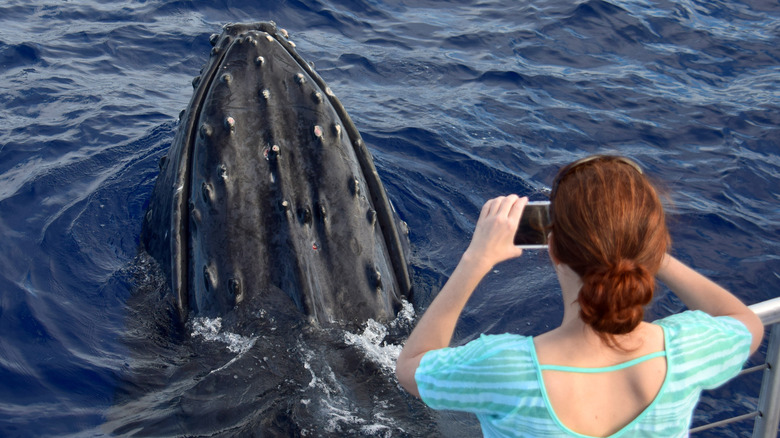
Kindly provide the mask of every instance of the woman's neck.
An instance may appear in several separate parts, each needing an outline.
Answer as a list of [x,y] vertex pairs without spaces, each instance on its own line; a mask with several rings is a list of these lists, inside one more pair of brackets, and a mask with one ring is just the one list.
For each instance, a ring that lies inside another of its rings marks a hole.
[[579,292],[583,284],[579,275],[566,265],[562,263],[554,263],[554,265],[562,292],[562,296],[564,304],[564,316],[560,327],[576,325],[585,326],[584,322],[580,318],[580,306],[577,300]]
[[[615,349],[605,344],[603,338],[582,320],[580,316],[580,306],[577,299],[583,283],[579,275],[567,265],[553,262],[562,292],[564,308],[563,320],[558,328],[554,330],[556,336],[565,337],[579,345],[610,351]],[[641,323],[633,332],[616,337],[619,344],[624,347],[621,351],[631,350],[642,345],[643,339]]]

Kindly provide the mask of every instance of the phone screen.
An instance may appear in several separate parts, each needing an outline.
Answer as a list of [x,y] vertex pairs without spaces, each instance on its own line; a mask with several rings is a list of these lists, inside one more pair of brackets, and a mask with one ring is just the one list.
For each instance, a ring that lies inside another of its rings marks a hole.
[[514,238],[514,244],[523,248],[531,249],[538,248],[546,248],[548,244],[547,239],[548,232],[547,228],[550,223],[549,208],[549,201],[534,201],[527,204],[524,209]]

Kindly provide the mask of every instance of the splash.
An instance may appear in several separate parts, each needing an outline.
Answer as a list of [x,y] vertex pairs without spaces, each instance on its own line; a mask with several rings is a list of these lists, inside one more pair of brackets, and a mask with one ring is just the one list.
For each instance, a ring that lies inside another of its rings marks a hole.
[[235,353],[242,354],[249,350],[254,345],[257,338],[252,338],[244,337],[234,333],[229,332],[221,333],[222,326],[222,322],[221,318],[214,318],[198,317],[193,319],[192,324],[192,337],[202,336],[207,341],[214,341],[224,343],[230,352]]
[[[382,370],[389,374],[394,372],[395,364],[402,348],[402,345],[396,345],[385,342],[385,338],[388,333],[388,327],[370,318],[366,323],[363,332],[359,334],[348,332],[345,333],[345,341],[349,344],[358,347],[366,356],[371,361],[381,366]],[[415,313],[411,303],[404,301],[401,309],[396,318],[387,325],[392,329],[409,325],[413,322]]]
[[402,309],[398,313],[395,319],[389,323],[391,328],[407,327],[411,328],[412,324],[414,323],[415,315],[416,315],[412,304],[406,300],[402,300]]

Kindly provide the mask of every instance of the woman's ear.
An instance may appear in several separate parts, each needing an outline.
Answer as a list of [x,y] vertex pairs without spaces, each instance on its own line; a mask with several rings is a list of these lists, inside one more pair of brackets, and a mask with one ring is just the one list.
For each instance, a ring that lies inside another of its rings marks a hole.
[[560,263],[556,258],[553,251],[553,246],[552,244],[553,236],[552,232],[550,232],[547,237],[548,249],[548,253],[553,264],[556,265]]

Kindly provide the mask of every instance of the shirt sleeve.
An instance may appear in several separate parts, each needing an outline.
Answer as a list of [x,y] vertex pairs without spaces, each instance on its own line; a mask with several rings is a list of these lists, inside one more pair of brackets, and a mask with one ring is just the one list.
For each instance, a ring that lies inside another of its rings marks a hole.
[[666,336],[672,337],[667,342],[667,354],[673,362],[674,371],[689,385],[695,385],[703,389],[709,389],[719,386],[738,374],[748,357],[752,336],[746,326],[737,319],[725,316],[713,317],[701,311],[685,311],[657,322],[665,328]]
[[424,355],[415,373],[415,377],[422,400],[432,408],[464,411],[480,414],[502,415],[510,412],[517,407],[518,398],[525,396],[529,385],[524,383],[527,379],[535,380],[535,374],[531,357],[527,347],[529,338],[515,335],[505,334],[503,335],[485,335],[463,346],[430,351]]

